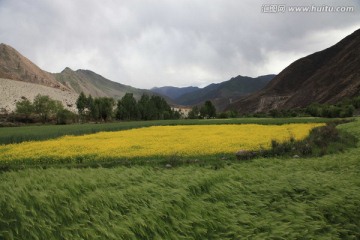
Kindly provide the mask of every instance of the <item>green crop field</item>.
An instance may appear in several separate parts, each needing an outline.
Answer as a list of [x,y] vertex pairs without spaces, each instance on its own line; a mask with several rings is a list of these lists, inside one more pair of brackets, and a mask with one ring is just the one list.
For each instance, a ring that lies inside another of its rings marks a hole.
[[[218,164],[198,164],[179,165],[167,168],[161,165],[138,165],[129,167],[119,166],[112,168],[68,168],[26,169],[0,173],[0,239],[360,239],[360,143],[358,147],[348,149],[344,152],[314,158],[260,158],[248,161],[229,161],[217,158]],[[105,126],[99,127],[92,125],[52,126],[40,127],[41,131],[48,128],[49,132],[62,134],[67,129],[67,134],[82,134],[88,132],[104,130]],[[340,125],[340,129],[360,137],[360,120]],[[108,131],[120,129],[127,124],[129,128],[145,126],[140,122],[109,125]],[[16,132],[21,132],[22,128],[12,129],[7,128],[0,131],[9,137]],[[262,120],[265,121],[307,121],[319,121],[319,119],[279,120]],[[33,127],[27,127],[31,137]],[[76,132],[76,127],[87,130]],[[243,121],[241,120],[217,120],[220,121]]]
[[102,131],[116,131],[137,128],[152,126],[177,125],[208,124],[271,124],[300,123],[319,123],[332,121],[335,119],[321,118],[249,118],[227,119],[206,119],[192,120],[188,119],[184,120],[168,120],[146,121],[117,122],[109,123],[90,124],[88,123],[84,124],[62,125],[39,125],[19,127],[0,127],[0,144],[18,143],[20,142],[34,140],[44,140],[58,137],[66,135],[80,135],[99,132]]

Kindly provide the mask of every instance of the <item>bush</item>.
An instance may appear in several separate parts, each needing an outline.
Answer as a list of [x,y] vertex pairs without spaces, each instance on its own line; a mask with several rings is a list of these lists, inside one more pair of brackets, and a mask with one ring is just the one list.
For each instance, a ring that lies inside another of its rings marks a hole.
[[58,111],[56,117],[56,123],[62,125],[72,123],[78,122],[77,121],[78,118],[77,115],[70,111],[66,109],[62,109]]
[[326,154],[330,154],[343,151],[348,148],[352,147],[356,147],[358,140],[357,138],[348,132],[340,131],[336,128],[336,123],[332,122],[327,124],[326,126],[312,129],[308,137],[301,141],[295,141],[294,138],[290,138],[288,141],[281,143],[275,140],[271,140],[271,149],[267,150],[261,150],[255,153],[250,156],[251,158],[260,157],[288,156],[301,156],[305,157],[312,156],[322,156]]
[[228,112],[223,112],[219,114],[218,115],[217,117],[221,119],[225,119],[229,117],[227,113]]

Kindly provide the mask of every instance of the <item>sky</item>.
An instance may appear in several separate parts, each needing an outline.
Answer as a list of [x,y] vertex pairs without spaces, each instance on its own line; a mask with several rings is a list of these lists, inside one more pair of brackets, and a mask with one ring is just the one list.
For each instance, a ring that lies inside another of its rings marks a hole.
[[[111,80],[139,88],[147,88],[166,86],[174,86],[178,87],[193,86],[203,87],[211,83],[218,83],[239,75],[255,77],[268,74],[277,74],[296,59],[331,46],[360,27],[360,0],[276,0],[272,1],[238,0],[61,0],[0,0],[0,41],[13,47],[44,70],[51,72],[60,72],[66,67],[91,70]],[[294,12],[293,6],[310,7],[312,12]],[[347,11],[336,7],[351,7],[353,10]]]

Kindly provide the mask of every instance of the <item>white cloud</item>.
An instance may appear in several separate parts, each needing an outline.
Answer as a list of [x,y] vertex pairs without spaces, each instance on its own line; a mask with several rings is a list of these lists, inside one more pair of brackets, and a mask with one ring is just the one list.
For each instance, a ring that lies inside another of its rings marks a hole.
[[[73,69],[90,69],[112,80],[137,87],[144,88],[167,85],[182,86],[192,85],[203,86],[210,83],[223,81],[238,75],[256,76],[271,73],[277,73],[298,58],[330,46],[360,27],[360,7],[357,0],[342,1],[341,5],[355,6],[355,13],[285,13],[269,14],[261,12],[261,6],[267,2],[226,0],[214,0],[210,2],[205,0],[106,0],[102,1],[88,0],[16,0],[0,0],[0,39],[5,43],[10,44],[45,70],[58,73],[67,66]],[[339,5],[339,1],[331,0],[306,1],[294,0],[284,0],[278,4],[297,5],[316,4]]]

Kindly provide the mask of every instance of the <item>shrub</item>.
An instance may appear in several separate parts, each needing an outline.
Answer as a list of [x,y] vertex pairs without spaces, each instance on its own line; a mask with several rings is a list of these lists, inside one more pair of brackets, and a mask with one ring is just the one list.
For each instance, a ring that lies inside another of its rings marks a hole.
[[340,131],[336,128],[336,123],[332,122],[322,127],[312,129],[308,137],[301,141],[297,141],[296,142],[294,138],[290,138],[288,141],[281,143],[275,140],[271,140],[271,149],[267,150],[262,150],[255,153],[250,156],[251,158],[260,157],[289,156],[294,156],[296,155],[305,157],[310,156],[322,156],[328,154],[344,151],[346,149],[350,147],[355,147],[358,140],[357,138],[348,132]]
[[59,124],[63,125],[66,124],[73,123],[77,122],[77,115],[70,111],[66,109],[62,109],[58,111],[56,115],[56,123]]

